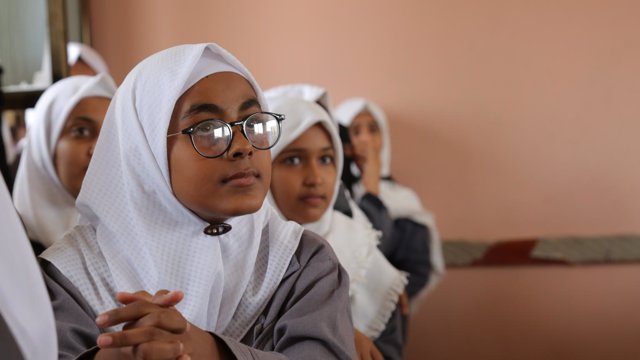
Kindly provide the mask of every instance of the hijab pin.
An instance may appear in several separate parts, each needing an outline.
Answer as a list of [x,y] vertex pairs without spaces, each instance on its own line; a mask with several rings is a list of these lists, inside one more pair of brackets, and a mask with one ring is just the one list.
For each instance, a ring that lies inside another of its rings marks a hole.
[[211,224],[204,228],[204,234],[211,236],[217,236],[225,234],[231,230],[232,226],[228,224],[224,223],[221,223],[217,224]]

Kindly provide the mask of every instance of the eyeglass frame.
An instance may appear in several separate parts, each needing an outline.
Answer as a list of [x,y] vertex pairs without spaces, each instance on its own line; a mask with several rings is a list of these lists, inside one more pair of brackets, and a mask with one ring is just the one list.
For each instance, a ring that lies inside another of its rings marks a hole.
[[[199,155],[206,158],[217,158],[225,154],[229,149],[234,140],[233,127],[236,126],[240,126],[241,132],[242,134],[252,147],[258,150],[266,150],[270,149],[277,144],[281,136],[282,132],[281,122],[285,120],[286,118],[284,114],[262,111],[250,114],[243,119],[232,122],[226,122],[220,119],[211,118],[200,121],[178,132],[167,135],[167,138],[174,136],[183,134],[185,135],[189,135],[192,146]],[[230,140],[224,150],[220,154],[213,156],[206,155],[200,152],[195,144],[193,137],[193,133],[198,126],[203,123],[210,121],[218,121],[224,124],[230,131]],[[248,138],[245,131],[245,127],[247,119],[257,114],[267,114],[273,116],[276,120],[278,124],[278,136],[272,145],[266,148],[257,148]]]

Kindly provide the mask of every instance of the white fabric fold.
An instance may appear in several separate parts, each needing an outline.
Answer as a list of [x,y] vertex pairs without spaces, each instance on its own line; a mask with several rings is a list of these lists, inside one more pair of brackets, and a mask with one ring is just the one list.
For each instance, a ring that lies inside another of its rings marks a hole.
[[180,290],[185,293],[184,300],[176,306],[186,318],[200,328],[240,339],[260,315],[281,281],[298,246],[303,229],[298,224],[282,221],[266,201],[257,213],[232,218],[227,221],[233,228],[229,233],[214,237],[203,234],[203,230],[208,224],[182,205],[172,193],[167,156],[167,130],[175,103],[186,88],[204,76],[231,69],[245,77],[253,87],[263,109],[267,109],[260,88],[248,70],[234,57],[216,44],[180,45],[157,53],[139,63],[127,77],[112,101],[78,200],[78,207],[84,222],[41,256],[53,263],[80,291],[97,314],[115,307],[114,292],[144,290],[153,293],[161,289]]
[[93,76],[74,76],[60,80],[48,88],[39,99],[34,109],[30,112],[26,139],[15,182],[13,193],[15,206],[25,225],[29,237],[40,242],[47,247],[61,238],[64,233],[76,224],[78,217],[74,198],[64,187],[58,177],[54,163],[55,148],[68,116],[75,107],[82,99],[90,97],[99,97],[112,98],[116,90],[115,83],[107,74]]
[[57,341],[55,323],[52,309],[43,279],[32,249],[13,206],[4,180],[0,176],[0,229],[2,229],[2,239],[0,243],[0,313],[12,334],[26,360],[50,360],[57,359]]
[[331,98],[326,88],[321,86],[307,83],[297,83],[295,84],[287,84],[274,87],[265,91],[265,97],[268,99],[274,98],[272,99],[288,97],[299,98],[304,100],[318,103],[323,109],[327,111],[333,121],[332,109],[333,109]]
[[[376,247],[381,234],[367,221],[358,221],[332,209],[338,194],[340,174],[342,170],[343,154],[341,142],[336,126],[327,112],[314,102],[292,97],[275,98],[269,100],[272,111],[285,114],[286,120],[282,123],[283,132],[279,141],[272,149],[272,159],[276,158],[286,147],[314,125],[321,124],[329,133],[335,152],[335,162],[337,173],[337,179],[332,200],[326,211],[318,221],[302,225],[307,229],[314,231],[327,239],[350,278],[350,293],[354,327],[370,338],[377,338],[384,329],[386,324],[397,305],[398,297],[403,291],[407,282],[406,275],[393,267]],[[267,196],[272,204],[277,205],[271,193]]]
[[[386,207],[393,219],[407,218],[428,227],[431,235],[430,251],[431,255],[432,271],[426,290],[430,290],[439,282],[445,271],[445,265],[440,236],[436,224],[434,215],[424,208],[418,196],[413,190],[394,181],[386,179],[390,177],[391,146],[389,127],[385,113],[377,104],[360,97],[346,100],[338,106],[334,112],[337,121],[342,125],[348,127],[357,115],[365,111],[370,113],[378,125],[382,134],[381,163],[381,177],[379,197]],[[359,199],[366,193],[360,182],[353,185],[354,198]]]
[[77,42],[67,42],[67,61],[69,66],[75,65],[79,60],[83,61],[98,74],[108,74],[109,72],[108,66],[103,58],[96,50],[85,44]]

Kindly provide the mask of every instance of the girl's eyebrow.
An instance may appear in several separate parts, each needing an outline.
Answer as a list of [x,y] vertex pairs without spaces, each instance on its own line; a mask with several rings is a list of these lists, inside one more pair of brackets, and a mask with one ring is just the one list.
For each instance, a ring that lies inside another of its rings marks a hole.
[[216,105],[212,103],[199,103],[191,105],[188,110],[183,113],[181,120],[183,120],[197,114],[204,113],[209,113],[219,115],[224,112]]
[[76,116],[72,119],[75,121],[79,121],[95,124],[97,121],[92,118],[88,116],[82,115],[78,116]]
[[303,153],[307,151],[307,149],[303,148],[290,148],[282,151],[281,154],[290,153]]
[[252,98],[245,100],[239,107],[239,112],[245,111],[255,106],[260,107],[260,103],[258,102],[257,98]]
[[[188,110],[181,116],[181,121],[192,116],[202,113],[208,113],[220,116],[225,112],[217,105],[212,103],[198,103],[190,106]],[[255,106],[260,107],[259,101],[255,98],[251,98],[244,101],[239,107],[239,112],[245,111]]]
[[[290,148],[282,151],[281,154],[288,153],[305,153],[309,151],[307,148]],[[320,148],[320,152],[330,152],[330,151],[334,152],[334,150],[333,146],[330,145],[326,147],[321,149]]]

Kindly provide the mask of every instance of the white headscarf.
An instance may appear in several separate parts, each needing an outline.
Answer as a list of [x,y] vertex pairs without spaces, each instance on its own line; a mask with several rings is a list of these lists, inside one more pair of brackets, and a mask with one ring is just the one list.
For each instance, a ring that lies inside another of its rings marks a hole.
[[250,72],[234,57],[216,44],[179,45],[158,53],[144,60],[129,74],[113,99],[78,200],[79,211],[88,225],[80,226],[42,255],[62,271],[80,291],[96,313],[117,307],[114,299],[115,291],[131,291],[144,290],[153,293],[161,289],[182,290],[186,297],[177,307],[187,319],[199,327],[240,339],[256,320],[279,285],[298,246],[303,229],[298,224],[282,221],[266,201],[257,213],[232,218],[227,221],[234,229],[221,236],[207,236],[202,231],[208,224],[182,205],[174,195],[171,187],[167,154],[167,130],[176,101],[188,88],[207,75],[227,71],[238,73],[249,81],[256,93],[263,110],[267,109],[260,89]]
[[[357,221],[333,209],[333,205],[337,196],[343,157],[341,141],[335,125],[326,111],[316,103],[296,98],[271,98],[270,103],[272,111],[285,114],[286,120],[282,123],[283,129],[280,140],[272,149],[272,159],[276,158],[284,149],[314,125],[321,124],[329,134],[335,151],[336,182],[332,200],[326,211],[317,222],[302,225],[307,229],[311,230],[325,237],[334,250],[341,264],[350,276],[350,291],[354,326],[366,335],[372,338],[378,337],[386,325],[407,282],[406,275],[394,268],[377,248],[380,234],[370,224]],[[268,199],[277,206],[270,192]]]
[[38,100],[34,110],[30,113],[25,145],[16,177],[13,193],[15,206],[25,225],[29,237],[40,242],[46,247],[50,246],[77,223],[78,215],[73,197],[64,187],[58,177],[53,160],[56,145],[69,114],[82,99],[90,97],[100,97],[111,98],[117,90],[113,81],[108,75],[98,75],[96,76],[74,76],[63,79],[49,87]]
[[[332,113],[332,104],[330,96],[326,88],[316,85],[304,83],[298,84],[290,84],[278,86],[265,91],[265,97],[269,100],[278,101],[279,98],[297,98],[319,104],[329,115],[333,126],[337,128],[338,124]],[[343,186],[339,191],[343,191],[351,211],[353,219],[361,223],[366,227],[372,224],[365,214],[360,208]],[[342,157],[340,164],[345,160]],[[340,173],[342,170],[342,165],[340,165]]]
[[[334,113],[338,122],[344,126],[349,127],[356,116],[363,112],[369,112],[379,126],[382,135],[381,162],[381,177],[379,197],[385,205],[393,219],[406,218],[428,227],[431,235],[430,251],[433,268],[427,288],[433,288],[444,273],[445,265],[441,242],[433,214],[424,208],[417,194],[411,189],[386,178],[390,177],[391,148],[389,127],[384,111],[374,103],[363,98],[352,98],[346,100],[337,107]],[[365,192],[360,182],[356,183],[353,188],[355,197],[360,198]]]
[[83,61],[98,74],[108,74],[109,70],[107,65],[102,56],[95,50],[86,44],[75,42],[69,42],[67,45],[67,61],[69,66],[75,65],[79,60]]
[[57,359],[57,343],[55,323],[51,305],[41,273],[28,240],[12,204],[10,196],[3,179],[0,176],[0,229],[2,229],[2,239],[0,243],[0,313],[3,318],[26,360],[40,360]]
[[328,112],[332,120],[334,120],[331,112],[333,108],[330,96],[326,88],[317,85],[305,83],[300,83],[298,84],[289,84],[277,86],[265,91],[265,96],[267,99],[289,97],[300,98],[307,101],[315,102],[322,106],[322,108]]

